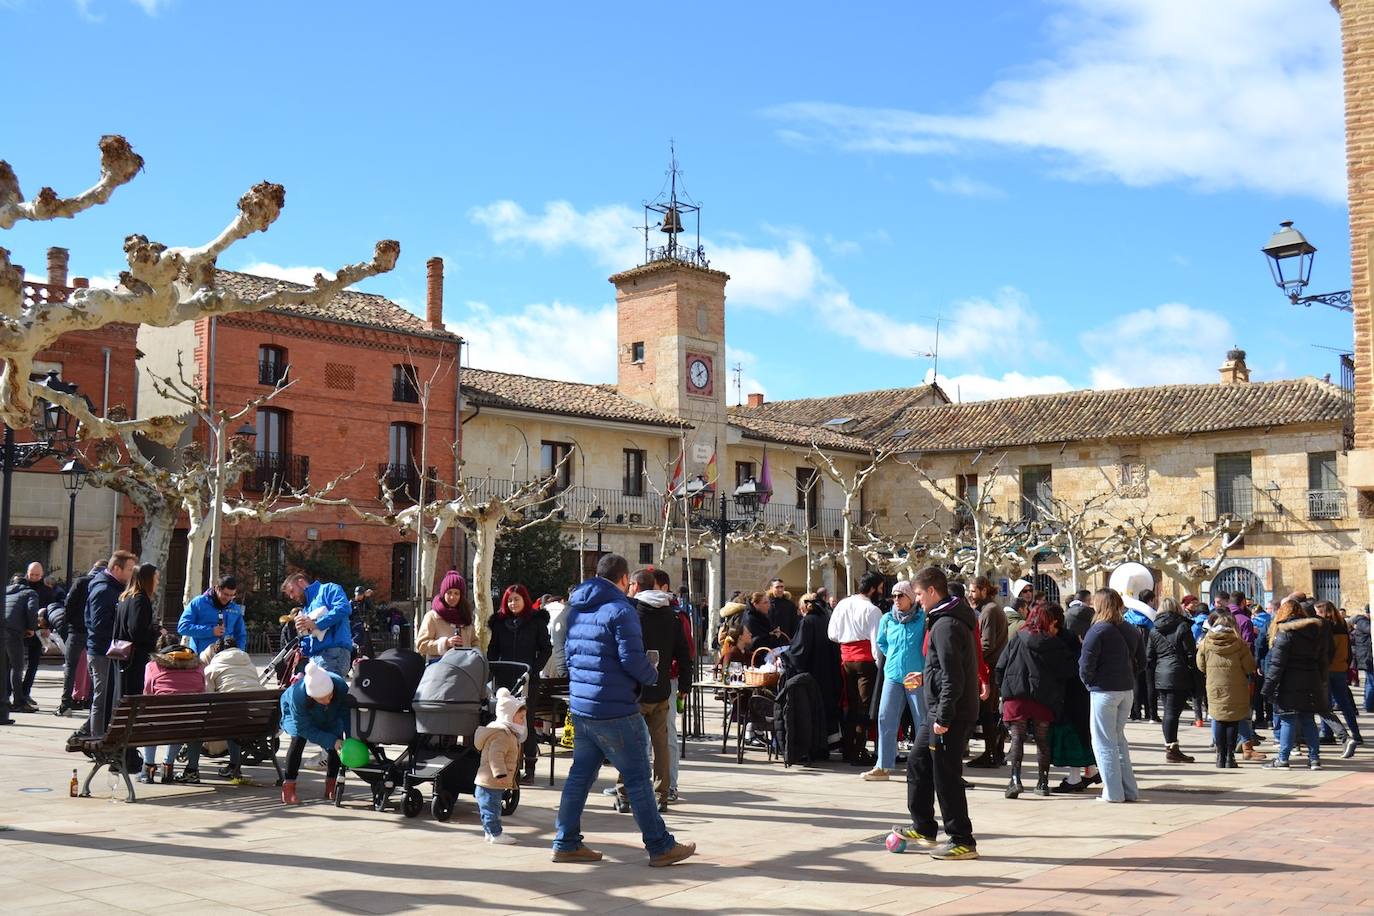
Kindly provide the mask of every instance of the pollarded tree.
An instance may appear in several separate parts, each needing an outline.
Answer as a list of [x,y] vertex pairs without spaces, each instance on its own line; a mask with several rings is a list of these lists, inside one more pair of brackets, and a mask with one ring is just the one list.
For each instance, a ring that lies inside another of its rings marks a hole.
[[[319,305],[360,280],[392,270],[400,253],[399,242],[388,240],[377,242],[372,260],[344,266],[331,280],[317,274],[312,285],[303,289],[283,289],[259,296],[241,296],[217,287],[215,271],[218,257],[238,241],[257,231],[265,231],[278,217],[286,199],[283,186],[263,181],[249,190],[238,202],[238,213],[215,238],[197,247],[170,247],[141,235],[128,235],[123,246],[128,265],[115,289],[77,289],[64,301],[24,303],[23,276],[12,267],[7,249],[0,248],[0,420],[17,429],[26,425],[34,396],[44,392],[29,381],[35,356],[69,331],[93,330],[118,321],[166,328],[201,317],[297,305]],[[90,207],[106,203],[116,189],[135,177],[145,164],[123,137],[111,135],[100,140],[101,174],[96,184],[75,196],[63,198],[47,186],[31,200],[26,200],[11,165],[0,159],[0,229],[8,229],[22,221],[42,221],[73,217]]]
[[850,475],[844,474],[830,457],[813,441],[807,460],[838,485],[844,494],[842,514],[842,534],[841,553],[845,569],[845,595],[850,594],[854,588],[856,557],[851,541],[855,520],[854,516],[864,485],[880,465],[895,454],[895,449],[889,446],[873,451],[868,464],[858,468]]

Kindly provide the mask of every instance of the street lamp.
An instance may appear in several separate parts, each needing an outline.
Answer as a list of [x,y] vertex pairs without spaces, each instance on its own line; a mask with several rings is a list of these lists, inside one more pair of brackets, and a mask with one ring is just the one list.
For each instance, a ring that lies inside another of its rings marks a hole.
[[589,515],[589,518],[594,520],[594,526],[597,533],[597,550],[598,562],[602,553],[602,539],[604,528],[606,524],[607,514],[601,506],[597,505]]
[[1271,272],[1275,283],[1294,305],[1303,305],[1309,307],[1312,302],[1319,302],[1344,312],[1353,312],[1351,290],[1346,290],[1322,294],[1302,295],[1309,283],[1314,257],[1317,250],[1294,226],[1292,221],[1281,221],[1280,228],[1261,249],[1268,259]]
[[[737,508],[750,514],[750,519],[730,518],[728,512],[728,502],[731,497],[723,489],[720,494],[717,515],[699,515],[692,525],[711,532],[717,536],[720,561],[720,574],[718,583],[719,601],[720,607],[726,603],[726,545],[728,535],[734,531],[751,524],[758,511],[760,494],[751,477],[733,492]],[[710,487],[700,477],[683,486],[681,495],[690,500],[702,499]]]
[[64,488],[68,493],[69,505],[66,559],[66,576],[69,587],[74,578],[73,566],[74,554],[75,504],[78,492],[82,489],[87,469],[79,457],[73,457],[64,464],[60,473]]

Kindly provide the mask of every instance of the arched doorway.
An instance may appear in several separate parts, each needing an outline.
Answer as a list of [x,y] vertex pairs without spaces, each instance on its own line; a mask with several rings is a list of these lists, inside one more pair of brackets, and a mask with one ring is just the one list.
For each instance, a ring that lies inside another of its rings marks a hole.
[[1242,567],[1232,566],[1222,570],[1211,582],[1209,596],[1215,605],[1216,596],[1221,592],[1233,593],[1238,591],[1246,595],[1252,603],[1263,605],[1265,592],[1261,578],[1253,572]]
[[1034,591],[1043,592],[1050,603],[1060,604],[1060,590],[1058,584],[1049,574],[1042,573],[1033,576],[1031,580]]
[[[803,554],[790,560],[778,569],[776,576],[783,579],[784,583],[795,599],[799,598],[807,589],[806,558]],[[818,587],[821,583],[821,577],[819,572],[812,572],[812,585]]]

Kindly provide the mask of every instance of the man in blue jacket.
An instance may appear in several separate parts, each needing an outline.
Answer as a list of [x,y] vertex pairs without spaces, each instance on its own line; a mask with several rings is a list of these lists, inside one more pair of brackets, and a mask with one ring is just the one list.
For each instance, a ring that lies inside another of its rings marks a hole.
[[352,640],[350,621],[352,606],[343,588],[335,583],[310,582],[304,574],[298,572],[288,576],[282,586],[282,593],[296,606],[293,611],[295,629],[301,638],[300,653],[306,659],[315,659],[321,667],[341,677],[347,678],[351,666]]
[[233,637],[239,647],[247,647],[248,643],[243,607],[235,602],[237,592],[237,580],[233,575],[220,576],[219,582],[191,601],[182,613],[177,626],[178,634],[190,638],[193,649],[199,654],[225,635]]
[[609,760],[621,773],[630,805],[654,868],[682,861],[695,853],[695,844],[679,844],[667,829],[657,809],[649,762],[649,732],[638,703],[642,687],[657,682],[660,671],[646,655],[637,609],[627,595],[630,584],[629,565],[623,556],[608,553],[598,561],[596,576],[576,587],[569,597],[565,648],[574,736],[573,761],[561,796],[552,855],[553,862],[589,863],[602,860],[602,854],[582,844],[581,817],[590,790],[604,761]]

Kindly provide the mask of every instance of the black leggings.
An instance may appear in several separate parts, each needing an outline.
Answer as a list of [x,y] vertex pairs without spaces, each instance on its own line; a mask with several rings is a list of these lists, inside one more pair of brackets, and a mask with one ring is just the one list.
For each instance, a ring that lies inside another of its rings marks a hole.
[[1189,691],[1185,690],[1162,689],[1157,692],[1162,704],[1162,722],[1163,736],[1166,744],[1178,744],[1178,736],[1179,722],[1184,710],[1184,706],[1189,697]]
[[1049,735],[1050,722],[1035,720],[1019,720],[1005,722],[1011,740],[1006,759],[1014,775],[1019,775],[1022,762],[1024,745],[1028,731],[1028,725],[1033,727],[1035,736],[1038,768],[1040,774],[1048,774],[1052,764],[1051,757],[1052,750]]
[[[284,774],[284,781],[293,782],[297,779],[301,766],[303,753],[307,744],[306,738],[298,737],[293,737],[288,749],[287,762]],[[336,750],[331,747],[328,751],[327,770],[327,778],[332,779],[337,778],[340,768],[340,759]]]
[[1239,720],[1228,722],[1216,722],[1218,734],[1216,745],[1219,755],[1225,752],[1225,759],[1233,759],[1236,744],[1239,739]]

